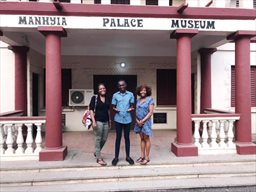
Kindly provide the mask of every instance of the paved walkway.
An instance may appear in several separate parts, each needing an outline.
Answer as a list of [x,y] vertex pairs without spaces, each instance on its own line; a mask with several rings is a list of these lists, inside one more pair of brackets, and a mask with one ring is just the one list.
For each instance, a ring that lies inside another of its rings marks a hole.
[[[115,167],[110,165],[114,155],[115,132],[111,131],[107,142],[103,150],[103,156],[109,166],[105,167],[101,167],[96,163],[93,155],[94,149],[94,136],[92,132],[70,132],[64,133],[63,140],[63,144],[68,146],[68,154],[64,161],[47,162],[31,161],[7,161],[9,162],[2,161],[0,165],[1,170],[0,179],[3,186],[0,185],[0,191],[11,192],[54,192],[111,191],[166,191],[189,192],[193,191],[204,192],[232,192],[238,192],[242,191],[255,192],[256,181],[255,177],[256,165],[256,155],[239,155],[235,154],[219,155],[203,155],[195,157],[176,157],[170,150],[171,142],[175,139],[176,131],[164,130],[162,131],[155,131],[152,140],[151,163],[147,166],[140,166],[137,164],[133,166],[129,166],[125,159],[124,140],[122,140],[119,166]],[[140,156],[139,136],[131,132],[131,157],[135,159]],[[9,182],[12,186],[5,186]]]
[[[68,146],[68,154],[64,161],[49,162],[29,161],[18,161],[14,162],[6,161],[1,162],[1,169],[28,168],[36,167],[40,168],[51,167],[61,167],[84,166],[98,166],[95,159],[93,155],[94,151],[94,136],[92,132],[66,132],[63,136],[63,144]],[[205,155],[193,157],[176,157],[170,150],[171,143],[174,139],[176,135],[176,131],[164,130],[160,130],[158,131],[154,131],[154,135],[151,139],[152,143],[151,154],[151,159],[150,164],[152,165],[157,164],[196,163],[200,162],[205,163],[209,162],[236,161],[245,161],[255,159],[256,161],[256,155],[239,155],[235,154],[219,155]],[[102,152],[102,155],[109,166],[111,166],[111,162],[114,156],[115,132],[111,130],[107,141]],[[131,156],[135,161],[140,155],[140,141],[139,136],[132,131],[130,135],[131,141]],[[119,161],[118,165],[129,165],[125,160],[124,138],[122,138]]]

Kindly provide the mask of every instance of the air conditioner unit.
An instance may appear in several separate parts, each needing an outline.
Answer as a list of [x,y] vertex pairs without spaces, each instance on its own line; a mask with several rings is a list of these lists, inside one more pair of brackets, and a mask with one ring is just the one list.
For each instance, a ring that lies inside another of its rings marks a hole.
[[69,106],[89,106],[89,105],[91,98],[94,94],[94,93],[93,89],[69,89]]

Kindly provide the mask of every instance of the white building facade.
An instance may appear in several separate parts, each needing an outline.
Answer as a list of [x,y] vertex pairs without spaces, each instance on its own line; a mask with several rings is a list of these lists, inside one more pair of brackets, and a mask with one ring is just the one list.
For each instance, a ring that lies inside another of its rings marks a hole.
[[[3,117],[1,125],[4,133],[2,146],[8,145],[7,138],[8,126],[10,127],[21,117],[8,119],[9,114],[24,113],[21,122],[46,121],[46,148],[41,151],[40,160],[50,160],[63,159],[67,151],[62,145],[61,131],[85,131],[81,121],[82,114],[86,108],[86,104],[70,105],[71,99],[70,90],[92,90],[101,82],[105,83],[111,95],[115,90],[117,79],[125,79],[132,92],[137,85],[146,84],[152,87],[153,97],[156,102],[153,129],[178,129],[177,142],[173,142],[172,151],[178,156],[197,155],[204,143],[216,137],[235,149],[235,144],[231,145],[235,137],[237,153],[248,154],[254,153],[255,147],[248,138],[252,133],[256,133],[256,91],[255,87],[256,75],[256,21],[255,0],[226,1],[218,0],[213,1],[203,0],[165,0],[151,1],[141,0],[119,1],[103,0],[99,1],[89,0],[64,2],[40,0],[38,2],[0,2],[0,28],[1,32],[0,55],[0,111]],[[230,132],[236,122],[247,122],[239,127],[246,126],[246,136],[235,136],[243,131]],[[243,97],[247,101],[250,97],[250,118],[247,118],[249,112],[244,113],[246,106],[240,103]],[[217,135],[210,139],[209,129],[211,133],[215,126],[223,129],[223,135],[216,130]],[[241,70],[235,74],[236,66],[244,66],[243,60],[251,69],[247,71]],[[57,141],[51,141],[50,134],[57,135]],[[241,76],[250,73],[250,77],[244,80]],[[239,96],[239,91],[248,91],[245,95]],[[85,104],[89,101],[90,97],[85,96]],[[249,80],[246,86],[240,83]],[[8,149],[3,147],[3,154]],[[249,45],[249,52],[245,51]]]

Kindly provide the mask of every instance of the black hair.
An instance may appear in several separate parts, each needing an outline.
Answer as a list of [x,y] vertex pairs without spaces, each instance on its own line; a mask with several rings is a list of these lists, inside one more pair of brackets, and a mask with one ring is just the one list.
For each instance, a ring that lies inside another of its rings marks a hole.
[[150,87],[146,85],[142,85],[138,87],[137,86],[136,93],[138,96],[141,96],[140,93],[141,90],[145,88],[146,90],[146,96],[151,96],[152,92],[152,91],[151,87]]

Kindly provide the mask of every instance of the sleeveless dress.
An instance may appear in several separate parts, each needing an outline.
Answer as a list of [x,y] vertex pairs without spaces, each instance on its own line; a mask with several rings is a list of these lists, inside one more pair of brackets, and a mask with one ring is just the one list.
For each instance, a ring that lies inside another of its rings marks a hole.
[[[145,98],[147,99],[142,103],[140,103],[140,97],[137,101],[136,106],[136,117],[138,120],[142,120],[149,112],[149,106],[154,104],[153,98],[149,96],[149,97]],[[136,123],[134,129],[135,133],[139,133],[142,132],[146,135],[148,136],[152,136],[152,122],[151,118],[147,120],[142,127],[139,127]]]

